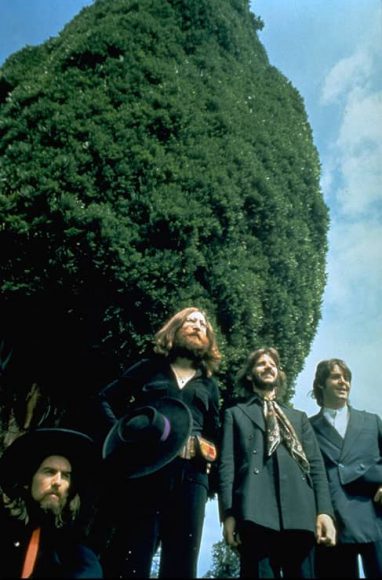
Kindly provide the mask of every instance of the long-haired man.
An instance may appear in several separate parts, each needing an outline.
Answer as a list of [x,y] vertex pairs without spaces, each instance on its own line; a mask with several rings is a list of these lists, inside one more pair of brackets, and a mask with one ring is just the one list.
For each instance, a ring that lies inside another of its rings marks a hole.
[[95,483],[97,460],[92,440],[85,434],[68,429],[56,428],[32,430],[18,437],[4,452],[0,460],[1,507],[0,514],[0,527],[2,547],[0,567],[0,578],[103,578],[102,569],[95,554],[81,540],[80,528],[77,524],[80,514],[81,501],[89,490],[88,486]]
[[196,307],[188,307],[173,315],[155,335],[153,356],[139,361],[125,371],[121,377],[103,389],[99,395],[104,417],[112,429],[116,421],[135,409],[152,405],[164,398],[178,399],[187,406],[192,416],[192,429],[189,437],[177,456],[163,467],[145,476],[123,477],[123,469],[113,477],[111,494],[118,494],[118,505],[114,510],[111,522],[114,528],[114,535],[105,549],[101,550],[101,557],[107,577],[149,577],[154,555],[159,545],[161,550],[159,577],[196,578],[198,554],[200,546],[206,501],[209,493],[209,472],[216,455],[216,447],[219,431],[219,395],[217,383],[213,377],[221,358],[212,326],[204,312]]

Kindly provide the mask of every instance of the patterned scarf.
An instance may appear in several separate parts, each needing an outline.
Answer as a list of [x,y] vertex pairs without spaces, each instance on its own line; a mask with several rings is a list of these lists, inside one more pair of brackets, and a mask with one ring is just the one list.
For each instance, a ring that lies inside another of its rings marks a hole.
[[276,401],[264,398],[264,411],[267,433],[267,453],[269,458],[282,441],[283,441],[292,456],[300,466],[304,473],[309,473],[310,469],[310,465],[302,446],[292,425]]

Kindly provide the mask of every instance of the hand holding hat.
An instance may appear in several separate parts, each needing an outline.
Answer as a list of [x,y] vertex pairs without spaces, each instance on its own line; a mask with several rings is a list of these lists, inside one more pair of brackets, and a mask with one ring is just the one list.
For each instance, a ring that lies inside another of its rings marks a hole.
[[112,427],[105,440],[103,447],[103,457],[113,469],[119,470],[126,478],[137,478],[154,473],[166,465],[177,456],[191,434],[192,420],[191,412],[183,402],[177,399],[169,397],[164,397],[147,406],[139,408],[123,417]]

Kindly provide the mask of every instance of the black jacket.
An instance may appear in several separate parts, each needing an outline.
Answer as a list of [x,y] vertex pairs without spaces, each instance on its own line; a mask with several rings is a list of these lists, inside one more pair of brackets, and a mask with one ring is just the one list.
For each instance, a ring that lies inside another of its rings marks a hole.
[[[103,578],[102,568],[94,552],[78,541],[72,530],[63,528],[59,529],[42,529],[38,554],[32,578],[67,578],[96,579]],[[0,578],[20,578],[23,564],[33,528],[10,516],[3,510],[0,515],[1,556],[0,563]]]
[[218,487],[220,515],[223,520],[229,515],[235,516],[238,521],[246,520],[274,530],[296,530],[315,531],[316,516],[321,513],[333,515],[327,479],[323,462],[314,432],[305,413],[282,406],[284,412],[294,428],[310,463],[310,474],[305,474],[290,454],[285,445],[281,444],[270,458],[266,457],[265,450],[266,427],[261,402],[257,396],[253,396],[248,401],[234,406],[226,410],[223,427],[223,434]]
[[133,407],[148,405],[152,402],[165,396],[180,399],[189,407],[193,420],[192,434],[201,434],[206,438],[216,443],[218,440],[220,424],[218,387],[215,380],[206,376],[202,371],[198,371],[194,377],[186,385],[183,389],[179,389],[168,360],[162,356],[155,356],[149,359],[143,359],[126,370],[121,377],[111,383],[99,392],[99,398],[103,411],[104,420],[110,429],[116,420],[124,415]]
[[382,540],[382,508],[373,501],[373,497],[378,487],[382,485],[382,422],[378,415],[363,411],[359,411],[349,407],[349,421],[344,439],[340,436],[336,430],[326,419],[322,411],[309,419],[312,425],[317,437],[325,463],[339,533],[338,541],[342,543],[356,543],[373,542]]

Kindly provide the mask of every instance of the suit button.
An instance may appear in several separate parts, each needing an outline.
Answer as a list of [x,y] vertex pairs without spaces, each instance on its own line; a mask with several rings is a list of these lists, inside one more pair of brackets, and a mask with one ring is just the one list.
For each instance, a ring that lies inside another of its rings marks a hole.
[[253,452],[253,454],[257,454],[257,450],[255,450],[257,449],[253,450],[252,454]]
[[259,474],[260,470],[257,468],[255,468],[254,471],[255,474]]
[[342,463],[339,463],[338,466],[341,470],[344,466]]

